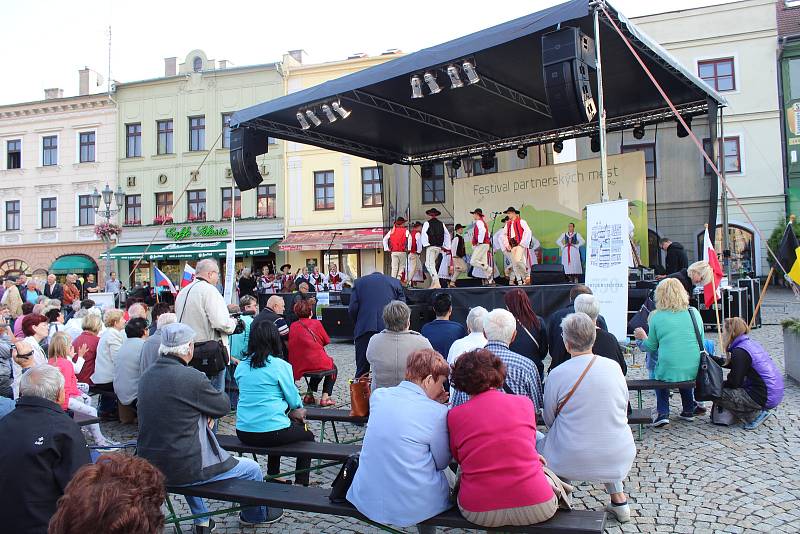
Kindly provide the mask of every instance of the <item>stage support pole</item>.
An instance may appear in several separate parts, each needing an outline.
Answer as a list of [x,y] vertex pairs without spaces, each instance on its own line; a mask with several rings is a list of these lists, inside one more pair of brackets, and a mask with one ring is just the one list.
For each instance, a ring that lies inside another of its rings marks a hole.
[[[724,274],[730,281],[730,264],[731,260],[730,249],[729,229],[728,208],[728,190],[723,185],[721,197],[721,207],[722,213],[721,217],[722,227],[723,269]],[[723,114],[723,108],[719,107],[719,124],[720,136],[718,141],[720,157],[719,169],[723,182],[725,179],[726,174],[725,151],[725,144]],[[714,237],[716,233],[716,229],[714,229]]]
[[748,327],[752,328],[755,322],[764,298],[767,291],[775,270],[773,266],[769,272],[765,283],[760,294],[759,299],[754,309],[753,315],[750,320]]
[[599,19],[600,5],[604,3],[600,0],[594,4],[594,36],[596,52],[596,68],[597,76],[598,108],[599,133],[600,147],[601,202],[605,202],[609,200],[608,189],[607,161],[606,117],[604,105],[601,58],[600,33]]

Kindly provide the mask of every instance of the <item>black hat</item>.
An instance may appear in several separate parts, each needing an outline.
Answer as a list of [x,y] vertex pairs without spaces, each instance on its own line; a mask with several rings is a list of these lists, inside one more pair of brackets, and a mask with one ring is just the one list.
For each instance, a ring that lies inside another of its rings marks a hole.
[[521,212],[512,206],[508,208],[507,208],[504,213],[510,213],[512,212],[519,215],[520,213]]
[[395,225],[400,224],[405,224],[407,221],[404,217],[400,216],[399,218],[398,216],[394,223]]
[[424,226],[423,225],[421,222],[417,221],[412,225],[412,228]]
[[457,231],[460,229],[466,228],[461,224],[460,223],[455,225],[454,230]]
[[283,264],[280,268],[279,270],[281,271],[285,268],[289,268],[290,271],[291,269],[291,264]]
[[481,208],[477,208],[473,211],[468,212],[471,214],[477,214],[481,216],[483,216],[483,213]]
[[441,213],[438,209],[434,208],[430,208],[424,213],[427,215],[436,217],[437,216],[441,215]]

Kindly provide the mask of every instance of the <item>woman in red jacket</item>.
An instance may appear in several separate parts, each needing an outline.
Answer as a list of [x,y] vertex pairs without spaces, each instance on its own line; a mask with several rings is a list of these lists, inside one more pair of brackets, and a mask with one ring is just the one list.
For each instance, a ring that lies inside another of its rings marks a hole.
[[[324,347],[330,343],[330,339],[320,321],[311,318],[314,308],[312,301],[303,299],[294,304],[293,310],[298,319],[292,323],[289,330],[288,351],[288,361],[292,365],[294,380],[299,380],[304,374],[312,372],[335,371],[324,377],[320,406],[324,407],[335,405],[335,401],[330,398],[335,382],[337,369],[333,360],[327,353]],[[303,399],[304,404],[315,404],[315,395],[322,377],[311,377],[309,381],[309,390]]]

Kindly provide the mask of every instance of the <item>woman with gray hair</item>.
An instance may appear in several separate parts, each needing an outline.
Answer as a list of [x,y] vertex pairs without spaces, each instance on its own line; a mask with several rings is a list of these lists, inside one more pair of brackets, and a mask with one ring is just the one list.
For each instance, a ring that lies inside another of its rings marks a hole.
[[410,319],[411,309],[402,301],[392,300],[384,308],[382,316],[386,328],[371,338],[367,347],[366,356],[372,371],[372,390],[383,387],[394,387],[404,380],[407,360],[410,354],[418,350],[433,348],[427,339],[417,332],[410,330]]
[[596,339],[592,348],[592,353],[601,356],[608,358],[617,362],[622,370],[623,375],[627,375],[627,367],[622,350],[618,341],[614,335],[597,327],[597,318],[600,313],[600,306],[595,296],[590,294],[583,294],[577,296],[574,301],[575,312],[584,312],[595,323],[596,331]]
[[627,476],[636,455],[636,450],[632,434],[627,422],[628,391],[625,379],[618,365],[607,358],[601,358],[592,352],[597,330],[594,321],[585,313],[576,311],[561,322],[563,341],[572,358],[549,373],[545,387],[543,416],[549,431],[544,440],[537,439],[537,448],[546,459],[550,468],[562,479],[604,483],[612,502],[605,508],[621,522],[630,521],[630,510],[623,487],[623,481]]

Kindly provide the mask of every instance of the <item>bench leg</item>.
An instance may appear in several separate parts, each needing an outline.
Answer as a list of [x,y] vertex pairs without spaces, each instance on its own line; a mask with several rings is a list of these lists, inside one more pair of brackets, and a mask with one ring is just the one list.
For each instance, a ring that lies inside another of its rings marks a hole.
[[182,532],[179,522],[177,521],[178,517],[173,508],[169,494],[166,494],[166,504],[169,511],[169,516],[165,520],[165,524],[173,523],[173,529],[176,534],[181,534]]
[[[638,404],[638,409],[642,409],[643,402],[642,397],[642,391],[638,390],[637,394]],[[638,440],[642,442],[643,436],[643,425],[640,423],[638,426]]]
[[337,431],[335,421],[334,423],[332,420],[331,425],[334,435],[335,442],[338,443],[340,442],[339,439]]

